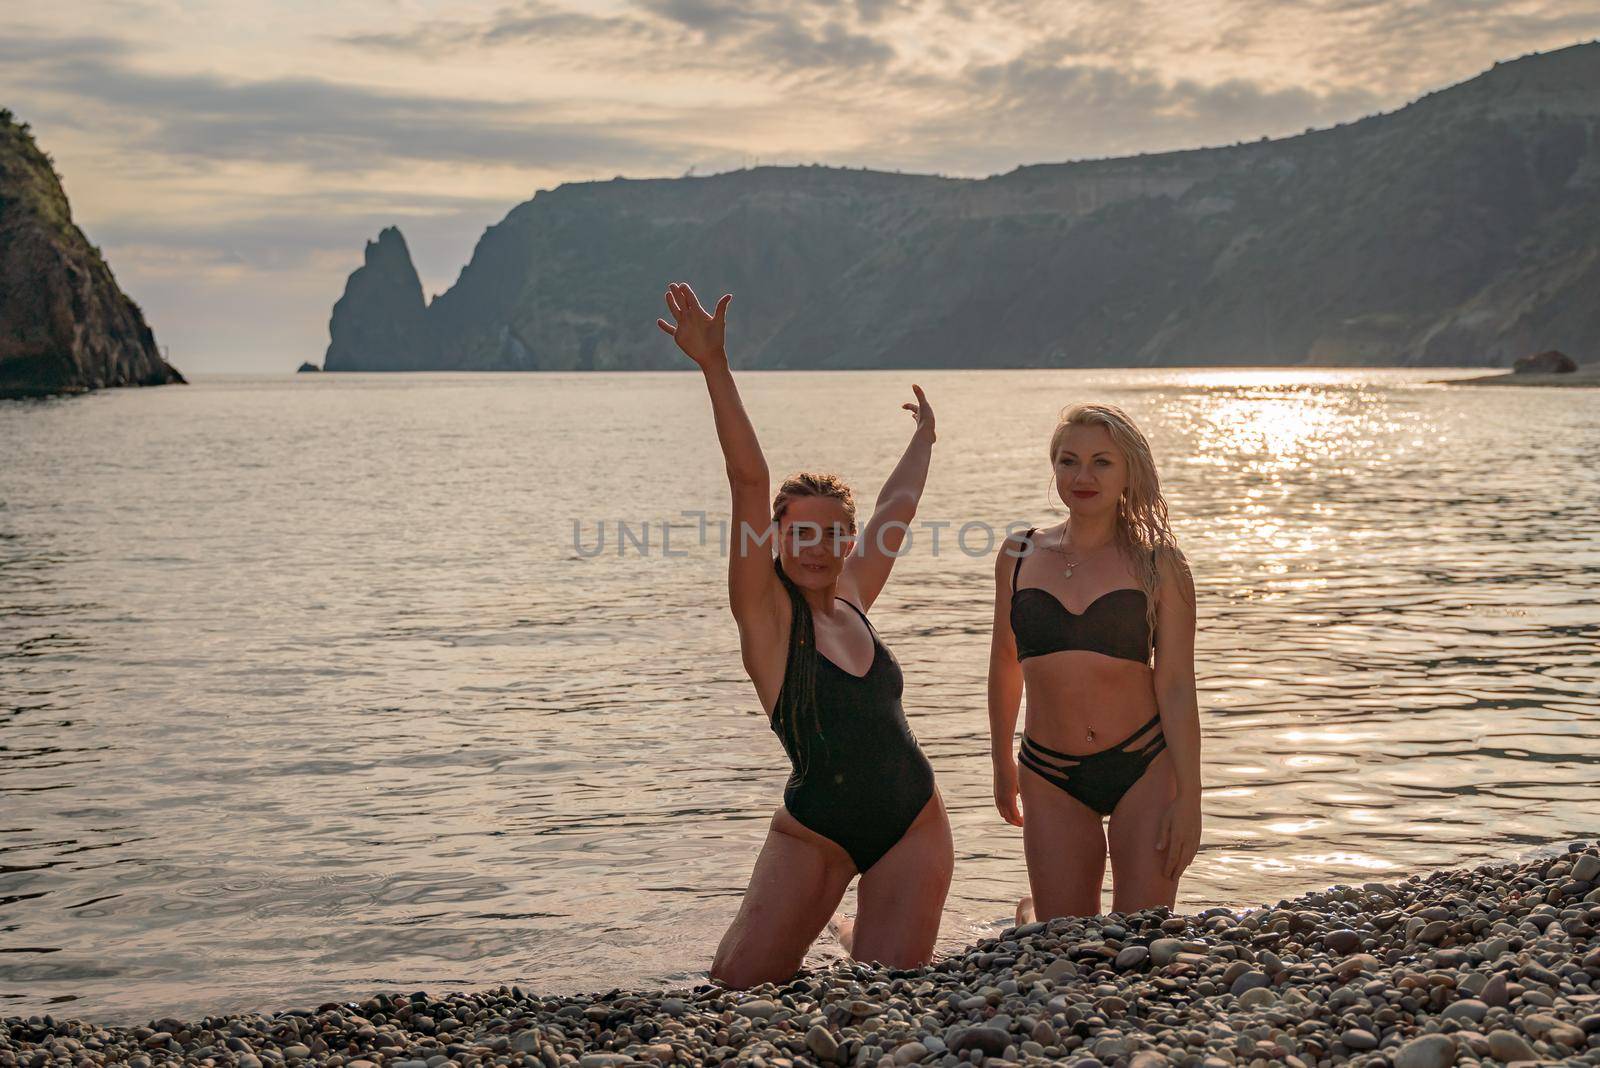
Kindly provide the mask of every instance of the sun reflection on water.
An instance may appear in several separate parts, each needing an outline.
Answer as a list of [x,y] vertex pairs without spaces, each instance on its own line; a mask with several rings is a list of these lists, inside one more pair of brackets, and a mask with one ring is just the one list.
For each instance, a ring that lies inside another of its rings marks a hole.
[[[0,785],[21,807],[9,861],[39,892],[7,913],[17,943],[47,948],[13,1011],[33,1013],[68,995],[87,1013],[212,1012],[367,994],[374,966],[411,987],[535,979],[544,992],[699,980],[738,899],[788,770],[745,680],[726,610],[726,563],[716,552],[580,559],[572,552],[572,519],[726,511],[726,481],[692,376],[477,376],[375,377],[143,390],[0,420],[0,454],[65,458],[49,480],[0,464],[0,497],[12,522],[0,563],[33,579],[10,592],[20,613],[0,681],[35,696],[0,722]],[[1124,406],[1147,434],[1198,595],[1195,662],[1202,732],[1203,846],[1181,884],[1179,907],[1240,906],[1328,885],[1492,860],[1599,832],[1600,700],[1592,501],[1600,498],[1600,426],[1573,390],[1464,391],[1427,385],[1433,371],[933,372],[919,380],[941,407],[941,452],[918,518],[947,521],[1060,518],[1060,505],[1041,505],[1039,455],[1064,393],[1090,394]],[[907,714],[934,762],[960,856],[940,948],[949,952],[1005,923],[1026,882],[1021,833],[995,813],[984,701],[993,588],[986,561],[912,551],[873,610],[874,623],[905,666]],[[856,480],[866,502],[904,444],[901,374],[752,374],[741,386],[776,467],[827,465]],[[652,446],[620,458],[610,446],[644,424]],[[240,463],[247,443],[295,442]],[[1486,454],[1527,477],[1483,470]],[[306,530],[336,550],[307,552]]]

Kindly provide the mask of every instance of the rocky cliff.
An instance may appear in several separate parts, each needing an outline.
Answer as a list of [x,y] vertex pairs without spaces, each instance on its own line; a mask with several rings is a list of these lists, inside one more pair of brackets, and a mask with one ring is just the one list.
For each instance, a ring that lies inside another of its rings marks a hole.
[[49,158],[38,148],[27,125],[15,123],[10,112],[0,108],[0,397],[38,396],[120,386],[183,383],[182,375],[163,360],[138,306],[121,292],[108,266],[71,219],[69,204]]
[[405,241],[398,228],[389,227],[366,246],[363,266],[350,275],[344,296],[335,304],[330,322],[330,342],[324,365],[325,370],[426,370],[431,349],[422,288]]
[[[386,269],[396,282],[376,299],[359,270],[335,312],[327,369],[587,369],[681,367],[682,359],[654,328],[666,280],[689,279],[708,302],[725,290],[739,293],[730,339],[736,363],[762,367],[1053,366],[1266,363],[1503,365],[1526,352],[1559,347],[1586,362],[1600,355],[1600,44],[1586,44],[1510,62],[1388,114],[1285,139],[1121,159],[1031,166],[979,181],[815,167],[761,168],[695,178],[574,183],[538,193],[486,232],[455,285],[416,315],[420,298],[409,259]],[[345,346],[340,332],[358,329],[378,343]]]

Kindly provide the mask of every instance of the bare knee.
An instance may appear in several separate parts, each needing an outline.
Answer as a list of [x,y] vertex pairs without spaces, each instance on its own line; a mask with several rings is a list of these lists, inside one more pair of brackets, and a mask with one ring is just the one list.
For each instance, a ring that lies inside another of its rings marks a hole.
[[781,983],[792,977],[797,969],[785,972],[761,968],[760,963],[738,958],[719,950],[709,971],[709,979],[731,989],[744,990],[767,983]]
[[755,978],[751,969],[740,967],[737,961],[727,959],[720,952],[713,962],[709,972],[709,977],[713,982],[729,988],[742,990],[758,984],[759,980]]
[[930,927],[926,923],[913,928],[901,927],[892,930],[880,928],[867,932],[865,937],[858,934],[851,956],[853,960],[863,963],[876,963],[885,967],[898,969],[919,967],[928,963],[932,956],[937,934],[937,919]]
[[804,949],[798,953],[753,936],[751,929],[737,922],[725,935],[718,947],[708,974],[711,980],[732,989],[744,990],[766,983],[782,983],[793,977],[803,962]]

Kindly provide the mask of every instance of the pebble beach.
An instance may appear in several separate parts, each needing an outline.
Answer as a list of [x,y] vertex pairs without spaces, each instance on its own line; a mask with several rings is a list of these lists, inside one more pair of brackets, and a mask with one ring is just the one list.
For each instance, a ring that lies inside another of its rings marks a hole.
[[1396,882],[1331,887],[1263,908],[1179,915],[1163,910],[1035,923],[1007,929],[925,969],[897,970],[844,962],[744,992],[712,987],[551,997],[509,986],[471,992],[382,991],[361,1002],[115,1028],[50,1015],[6,1018],[0,1034],[0,1066],[128,1064],[140,1068],[180,1063],[248,1068],[298,1064],[367,1068],[669,1064],[825,1065],[1100,1064],[1134,1068],[1344,1064],[1431,1068],[1462,1064],[1560,1063],[1600,1065],[1600,847],[1600,840],[1529,862],[1441,871]]

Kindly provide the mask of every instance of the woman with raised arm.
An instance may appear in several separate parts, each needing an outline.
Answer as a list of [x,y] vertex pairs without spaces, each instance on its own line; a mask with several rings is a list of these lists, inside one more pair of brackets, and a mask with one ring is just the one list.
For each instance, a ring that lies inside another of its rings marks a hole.
[[664,296],[674,322],[656,322],[703,371],[733,496],[728,593],[747,674],[794,768],[761,850],[738,914],[720,942],[710,973],[714,980],[740,988],[793,977],[855,876],[861,875],[853,933],[843,939],[853,958],[899,967],[921,966],[931,958],[954,863],[948,819],[929,764],[904,718],[900,665],[866,618],[889,576],[923,491],[935,436],[933,413],[921,388],[912,386],[917,402],[904,404],[917,421],[910,445],[885,484],[858,544],[853,500],[848,488],[834,475],[801,473],[784,480],[768,511],[769,470],[730,371],[724,346],[727,293],[709,315],[686,283],[672,283]]
[[[997,558],[988,696],[996,806],[1005,821],[1023,828],[1031,897],[1018,904],[1017,921],[1101,914],[1101,888],[1108,851],[1113,874],[1112,912],[1174,905],[1179,877],[1197,852],[1201,829],[1199,725],[1193,661],[1196,606],[1192,575],[1172,533],[1149,444],[1124,411],[1109,404],[1077,404],[1064,411],[1048,445],[1057,492],[1070,512],[1066,522],[1010,538]],[[1028,711],[1020,753],[1013,753],[1014,732],[1024,689]]]

